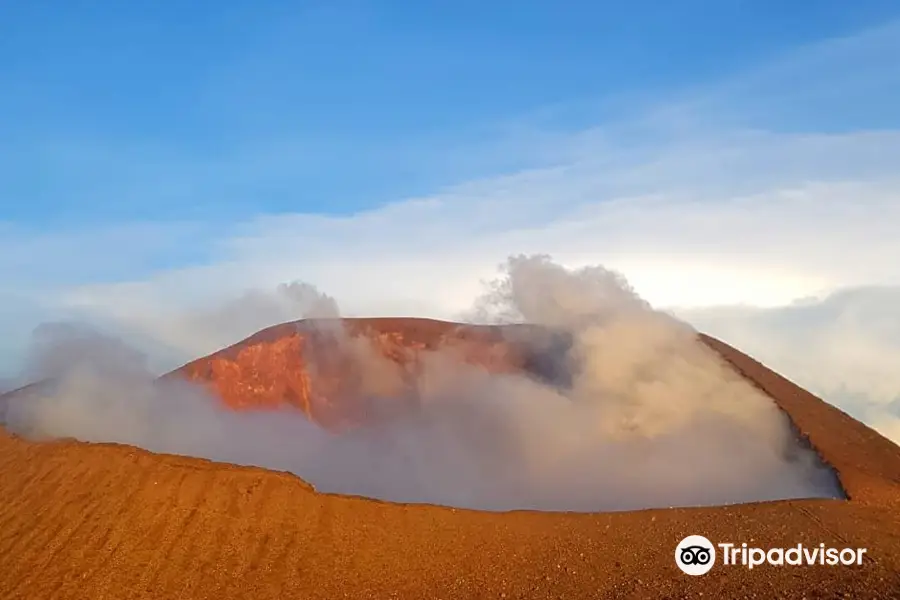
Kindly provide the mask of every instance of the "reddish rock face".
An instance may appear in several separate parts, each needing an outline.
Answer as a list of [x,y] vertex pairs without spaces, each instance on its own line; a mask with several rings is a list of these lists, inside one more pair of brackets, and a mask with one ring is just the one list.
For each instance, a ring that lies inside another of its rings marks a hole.
[[414,391],[426,357],[441,348],[441,355],[497,373],[527,370],[536,362],[534,341],[516,333],[524,329],[464,325],[421,319],[347,319],[323,321],[303,321],[275,326],[210,356],[196,360],[165,376],[169,378],[180,377],[202,384],[225,404],[235,410],[299,408],[312,420],[330,428],[339,428],[371,418],[372,399],[389,397],[392,402],[414,401]]

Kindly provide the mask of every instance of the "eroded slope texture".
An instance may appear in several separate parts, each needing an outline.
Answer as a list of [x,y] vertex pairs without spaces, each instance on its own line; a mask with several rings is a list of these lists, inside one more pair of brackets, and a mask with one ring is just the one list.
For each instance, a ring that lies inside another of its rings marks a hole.
[[329,428],[335,428],[376,418],[374,403],[388,398],[393,402],[414,401],[421,386],[426,362],[437,359],[455,361],[483,368],[490,373],[524,373],[550,385],[565,385],[571,377],[562,361],[572,339],[563,332],[553,333],[530,326],[472,326],[425,319],[342,319],[338,321],[301,321],[272,327],[224,350],[194,361],[163,377],[167,379],[185,379],[203,385],[227,406],[236,410],[298,408],[311,420]]

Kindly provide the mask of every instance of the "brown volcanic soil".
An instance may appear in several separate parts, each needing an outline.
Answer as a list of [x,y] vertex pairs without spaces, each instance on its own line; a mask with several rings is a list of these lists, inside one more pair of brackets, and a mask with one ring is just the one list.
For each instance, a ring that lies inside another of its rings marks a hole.
[[[725,507],[591,514],[515,512],[498,514],[437,507],[400,505],[359,498],[319,494],[295,476],[195,459],[153,454],[126,446],[69,442],[31,443],[0,430],[0,599],[10,598],[210,598],[569,598],[752,598],[900,598],[900,447],[725,344],[704,336],[702,340],[773,398],[791,417],[797,428],[837,471],[850,499],[786,501]],[[674,546],[688,534],[764,547],[804,545],[869,548],[863,566],[726,568],[719,563],[704,577],[688,577],[674,566]]]

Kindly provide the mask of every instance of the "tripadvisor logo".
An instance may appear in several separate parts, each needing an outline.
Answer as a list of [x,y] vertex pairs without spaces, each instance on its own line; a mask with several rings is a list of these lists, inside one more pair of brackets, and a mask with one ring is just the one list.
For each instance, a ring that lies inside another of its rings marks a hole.
[[866,548],[849,548],[837,549],[820,544],[813,547],[806,547],[801,544],[787,548],[771,548],[766,550],[746,544],[722,543],[715,545],[706,537],[698,535],[690,535],[682,540],[675,549],[675,563],[685,573],[693,576],[702,575],[710,571],[716,562],[718,548],[723,566],[743,566],[749,569],[765,564],[774,566],[824,565],[828,566],[845,565],[861,565]]
[[676,547],[675,556],[676,563],[681,570],[687,574],[692,575],[702,575],[706,573],[715,565],[716,553],[714,546],[708,539],[703,536],[697,535],[690,535],[682,540]]

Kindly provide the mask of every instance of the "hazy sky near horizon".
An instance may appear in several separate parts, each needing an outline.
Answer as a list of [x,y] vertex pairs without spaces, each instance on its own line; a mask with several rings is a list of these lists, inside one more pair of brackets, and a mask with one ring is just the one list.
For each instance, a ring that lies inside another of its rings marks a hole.
[[[452,317],[468,306],[483,280],[511,253],[546,253],[568,265],[602,264],[622,271],[642,296],[754,355],[893,436],[900,439],[900,107],[900,4],[886,1],[699,1],[456,3],[440,8],[412,2],[270,2],[165,3],[57,2],[0,4],[0,172],[0,374],[14,374],[34,326],[43,321],[78,317],[117,331],[167,366],[238,339],[258,325],[293,316],[275,290],[278,283],[306,280],[335,297],[346,315],[393,314]],[[234,319],[241,309],[256,311],[253,319]]]

